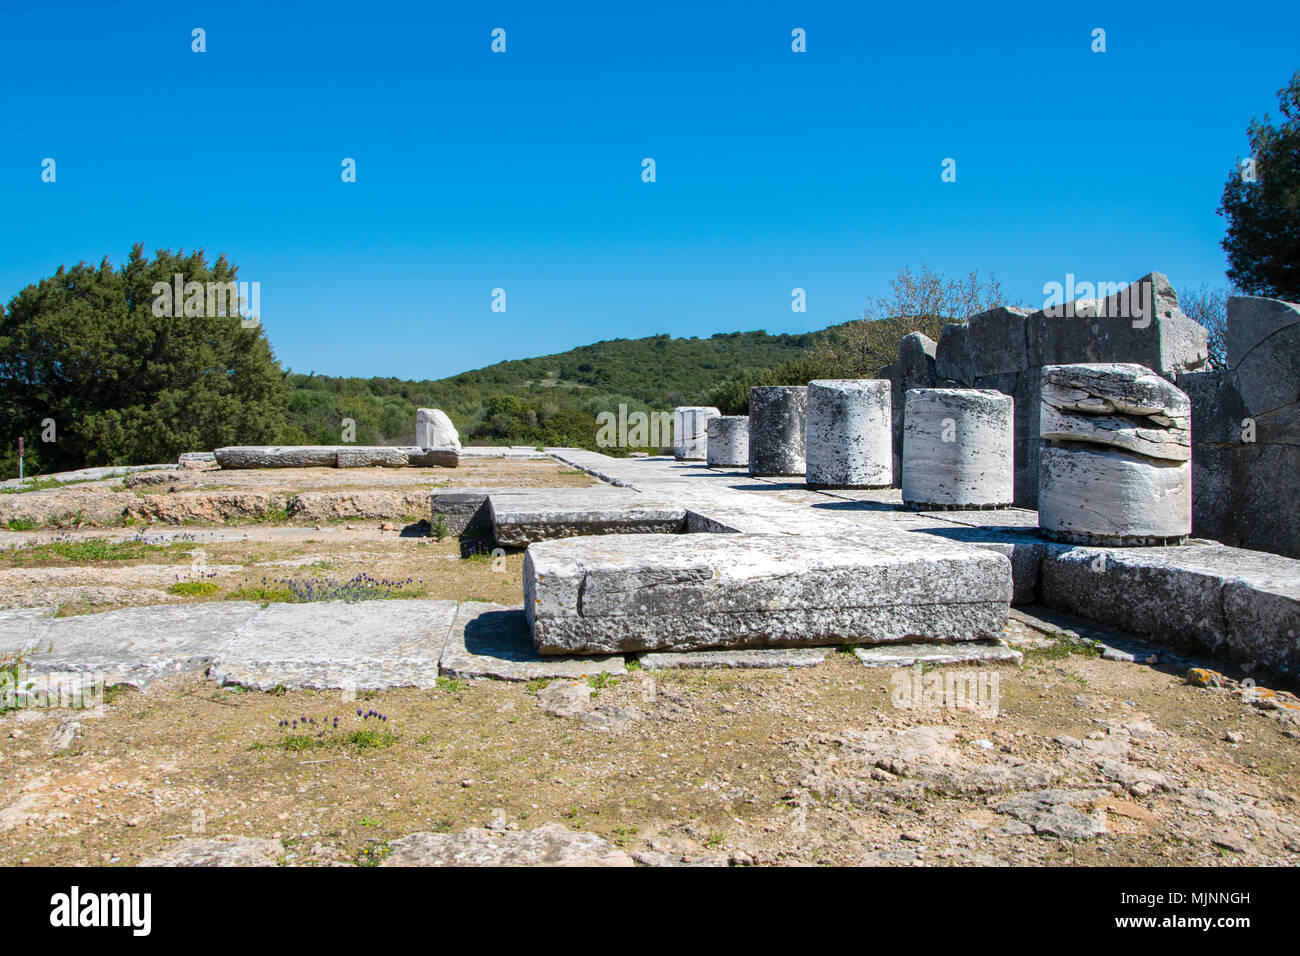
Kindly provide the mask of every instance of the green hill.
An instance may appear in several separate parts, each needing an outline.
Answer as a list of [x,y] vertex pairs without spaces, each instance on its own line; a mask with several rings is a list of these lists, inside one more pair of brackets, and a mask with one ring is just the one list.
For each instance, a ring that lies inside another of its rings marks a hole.
[[413,442],[415,408],[436,407],[448,412],[466,442],[592,446],[598,413],[626,404],[632,410],[668,410],[677,405],[705,403],[724,382],[754,376],[806,358],[819,333],[792,335],[753,331],[716,334],[708,338],[674,338],[667,335],[603,341],[550,355],[507,361],[439,380],[407,381],[390,378],[366,379],[290,374],[289,425],[283,439],[286,443],[337,443],[346,418],[356,422],[355,441],[364,444],[392,444]]

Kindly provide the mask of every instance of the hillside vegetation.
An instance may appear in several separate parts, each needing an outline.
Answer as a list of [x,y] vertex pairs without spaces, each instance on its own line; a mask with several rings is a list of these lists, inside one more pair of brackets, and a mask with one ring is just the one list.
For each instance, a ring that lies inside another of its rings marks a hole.
[[338,443],[346,418],[355,422],[355,440],[361,444],[404,443],[413,440],[415,408],[438,407],[449,413],[465,441],[505,444],[593,446],[597,414],[626,405],[628,411],[668,410],[678,405],[707,403],[723,382],[739,377],[759,377],[785,365],[805,361],[821,333],[794,335],[749,331],[716,334],[708,338],[674,338],[667,335],[604,341],[545,356],[507,361],[439,380],[406,381],[390,378],[366,379],[290,374],[289,423],[283,440],[294,443]]

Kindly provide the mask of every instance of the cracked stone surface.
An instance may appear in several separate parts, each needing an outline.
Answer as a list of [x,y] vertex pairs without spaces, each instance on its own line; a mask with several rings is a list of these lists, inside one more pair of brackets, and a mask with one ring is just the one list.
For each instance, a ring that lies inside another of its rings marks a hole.
[[458,604],[448,600],[376,600],[354,602],[335,601],[300,604],[272,604],[242,624],[214,655],[210,674],[219,681],[265,691],[281,686],[319,689],[346,688],[365,690],[402,686],[433,687],[439,674],[439,663]]
[[280,841],[229,835],[225,835],[212,839],[184,839],[173,848],[143,861],[138,865],[144,867],[192,867],[196,866],[215,867],[275,866],[284,850]]
[[379,865],[384,866],[571,866],[625,867],[634,865],[632,858],[603,839],[591,833],[575,832],[557,824],[549,824],[532,830],[503,832],[473,827],[458,833],[414,833],[389,843],[390,852]]

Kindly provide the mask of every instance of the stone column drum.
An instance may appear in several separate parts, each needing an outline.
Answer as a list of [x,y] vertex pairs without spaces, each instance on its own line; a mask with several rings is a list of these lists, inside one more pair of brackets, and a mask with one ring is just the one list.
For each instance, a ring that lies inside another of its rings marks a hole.
[[717,407],[686,406],[674,408],[673,417],[674,455],[677,460],[706,460],[707,424],[710,419],[717,417],[721,414]]
[[706,459],[708,467],[732,468],[747,467],[749,458],[749,418],[745,416],[720,416],[709,419],[707,427],[707,446]]
[[906,391],[902,464],[902,495],[905,506],[920,509],[953,510],[1007,507],[1012,503],[1014,490],[1014,445],[1013,398],[997,391],[978,389],[917,389]]
[[804,478],[806,471],[805,451],[807,386],[756,386],[750,388],[749,443],[748,469],[751,476]]
[[891,486],[892,479],[891,383],[887,380],[864,380],[817,380],[809,383],[807,397],[806,462],[806,483],[813,488],[877,488]]
[[1044,443],[1040,456],[1038,509],[1040,533],[1056,541],[1109,546],[1143,546],[1180,543],[1192,533],[1190,401],[1186,394],[1148,368],[1134,363],[1049,366],[1043,367],[1039,430]]

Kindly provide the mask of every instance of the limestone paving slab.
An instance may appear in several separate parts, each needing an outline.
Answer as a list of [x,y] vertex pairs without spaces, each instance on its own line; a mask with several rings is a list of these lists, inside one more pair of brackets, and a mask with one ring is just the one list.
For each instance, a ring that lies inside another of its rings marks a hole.
[[244,623],[214,656],[209,674],[222,683],[267,691],[282,685],[293,688],[373,690],[399,686],[432,687],[437,683],[438,664],[457,610],[455,600],[404,600],[338,601],[271,605]]
[[823,662],[834,649],[830,647],[759,648],[718,650],[700,650],[685,652],[648,652],[637,655],[637,660],[645,670],[685,669],[765,669],[814,666]]
[[999,641],[983,641],[958,644],[910,644],[854,647],[852,652],[865,667],[910,667],[918,663],[931,665],[980,664],[1013,664],[1018,666],[1023,660],[1023,654]]
[[463,602],[459,608],[441,657],[440,668],[444,676],[460,678],[490,678],[513,681],[527,681],[539,679],[577,679],[601,673],[620,675],[627,673],[623,656],[541,656],[535,650],[526,615],[520,606],[506,607],[486,602]]
[[103,674],[107,684],[127,684],[143,690],[157,677],[206,669],[215,651],[261,611],[259,605],[249,602],[214,602],[197,604],[139,607],[54,619],[43,624],[39,649],[27,659],[34,673],[71,672],[93,672]]
[[39,607],[0,611],[0,660],[11,659],[37,648],[45,629],[54,611],[53,607]]
[[817,646],[832,644],[992,638],[1002,632],[1012,589],[1010,562],[993,552],[917,537],[914,550],[881,549],[863,540],[773,535],[694,534],[690,535],[612,535],[543,542],[528,548],[524,571],[525,606],[540,654],[593,653],[711,648]]

